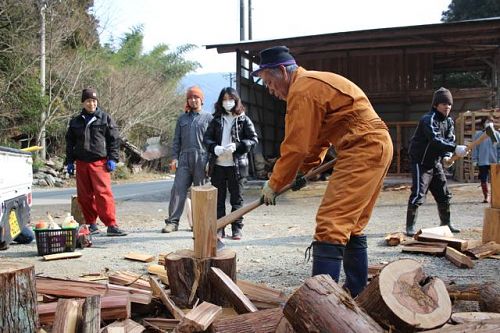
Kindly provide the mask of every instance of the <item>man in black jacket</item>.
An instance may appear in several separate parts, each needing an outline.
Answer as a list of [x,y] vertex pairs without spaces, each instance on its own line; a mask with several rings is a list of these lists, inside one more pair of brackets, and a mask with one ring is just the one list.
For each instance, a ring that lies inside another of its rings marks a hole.
[[412,237],[415,233],[415,226],[417,217],[418,207],[424,203],[427,193],[429,189],[437,203],[441,225],[447,225],[453,233],[461,232],[450,223],[450,204],[451,194],[448,189],[447,182],[442,163],[443,159],[450,158],[453,152],[461,158],[468,153],[466,145],[455,145],[454,122],[449,116],[453,102],[452,96],[449,90],[445,88],[440,88],[434,93],[430,111],[421,118],[417,128],[410,142],[409,152],[412,176],[412,187],[407,209],[406,234]]
[[86,222],[93,233],[98,231],[96,224],[97,216],[107,227],[107,236],[126,236],[125,232],[118,227],[115,214],[115,204],[111,186],[111,179],[110,172],[114,171],[119,158],[119,145],[120,141],[118,129],[116,124],[109,115],[97,107],[98,100],[96,91],[91,88],[87,88],[82,91],[82,109],[79,115],[71,119],[66,135],[66,158],[67,170],[69,174],[74,174],[76,165],[77,198]]

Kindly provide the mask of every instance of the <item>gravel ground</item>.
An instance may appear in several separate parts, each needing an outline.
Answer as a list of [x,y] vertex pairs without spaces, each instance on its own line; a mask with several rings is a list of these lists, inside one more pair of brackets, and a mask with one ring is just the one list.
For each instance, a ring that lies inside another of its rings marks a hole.
[[[288,193],[279,198],[276,206],[262,206],[245,216],[244,238],[239,241],[225,240],[226,246],[237,252],[238,278],[266,284],[289,294],[311,275],[311,262],[304,263],[304,252],[312,240],[315,214],[327,182],[315,182],[298,192]],[[188,229],[186,219],[181,219],[180,231],[170,234],[160,234],[168,201],[168,193],[144,198],[117,202],[117,213],[121,227],[131,232],[125,237],[106,237],[104,233],[93,237],[93,246],[82,251],[81,258],[45,262],[37,255],[36,244],[22,245],[13,245],[6,251],[0,252],[1,260],[8,259],[34,264],[36,273],[56,277],[77,277],[82,274],[110,270],[125,270],[144,274],[148,264],[123,259],[124,255],[131,251],[155,255],[193,247],[192,234]],[[371,221],[366,230],[369,242],[369,264],[375,264],[405,258],[412,258],[422,263],[427,274],[458,283],[466,283],[486,281],[497,281],[500,269],[500,261],[492,259],[475,260],[475,268],[461,270],[445,259],[426,255],[403,254],[400,247],[387,247],[383,240],[387,233],[404,230],[406,204],[409,194],[408,179],[387,178],[385,190],[381,192]],[[484,208],[489,205],[480,203],[482,195],[478,184],[467,184],[451,183],[452,198],[452,221],[464,231],[456,237],[466,239],[480,239]],[[433,199],[429,194],[428,202],[420,208],[417,227],[433,227],[439,224],[437,209]],[[33,220],[44,218],[48,209],[53,216],[63,218],[70,206],[37,207],[32,211]],[[248,184],[244,194],[246,202],[257,199],[260,184]],[[230,225],[225,231],[230,231]]]

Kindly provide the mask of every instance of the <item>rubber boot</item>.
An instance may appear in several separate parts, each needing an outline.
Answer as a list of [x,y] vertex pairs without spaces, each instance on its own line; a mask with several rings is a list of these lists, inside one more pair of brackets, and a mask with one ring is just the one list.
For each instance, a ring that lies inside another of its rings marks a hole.
[[481,186],[484,198],[483,203],[487,203],[488,201],[488,186],[486,182],[481,182]]
[[346,277],[346,281],[344,285],[344,289],[348,290],[353,298],[359,295],[363,291],[367,284],[368,278],[368,266],[367,243],[366,235],[359,235],[357,236],[352,236],[346,245],[343,260],[343,266]]
[[418,214],[418,205],[408,204],[407,210],[406,227],[406,232],[407,236],[412,237],[415,235],[415,226]]
[[312,272],[312,276],[323,274],[327,274],[331,276],[334,281],[338,283],[342,261],[344,256],[345,246],[340,244],[334,244],[325,242],[315,241],[311,244],[312,248],[313,257]]
[[438,209],[439,217],[441,222],[441,226],[447,225],[453,234],[454,233],[459,233],[460,229],[455,228],[452,224],[450,220],[450,204],[448,203],[439,203],[438,205]]

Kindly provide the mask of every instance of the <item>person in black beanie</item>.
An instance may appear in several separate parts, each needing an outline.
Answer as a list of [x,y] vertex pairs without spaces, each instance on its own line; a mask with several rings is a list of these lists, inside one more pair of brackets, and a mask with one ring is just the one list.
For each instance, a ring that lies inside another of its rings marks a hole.
[[77,197],[83,213],[86,223],[93,234],[99,231],[96,223],[97,217],[107,226],[107,236],[124,236],[128,234],[119,228],[116,221],[114,196],[112,192],[110,172],[114,171],[119,158],[119,149],[120,139],[117,125],[109,115],[98,107],[98,99],[96,90],[92,88],[87,88],[82,91],[82,111],[70,120],[66,135],[66,158],[67,172],[71,175],[75,173],[75,163],[76,165],[76,175]]
[[442,87],[434,92],[430,111],[421,118],[410,143],[409,150],[410,164],[412,176],[412,186],[407,208],[406,229],[406,234],[412,237],[415,233],[415,226],[417,218],[418,207],[425,202],[426,194],[430,190],[437,203],[441,225],[447,225],[453,233],[457,233],[461,231],[452,225],[450,215],[450,200],[452,196],[448,188],[442,162],[454,153],[461,158],[469,152],[465,145],[459,145],[455,144],[454,123],[449,115],[453,104],[452,93],[447,89]]

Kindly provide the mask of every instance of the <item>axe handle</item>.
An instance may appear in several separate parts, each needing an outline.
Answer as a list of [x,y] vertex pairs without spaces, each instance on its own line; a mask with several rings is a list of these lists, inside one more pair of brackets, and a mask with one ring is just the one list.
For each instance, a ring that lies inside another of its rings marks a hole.
[[[236,220],[240,218],[249,212],[262,205],[263,201],[259,198],[244,206],[217,220],[217,229],[222,228],[232,223]],[[308,180],[326,171],[335,165],[336,159],[334,159],[313,169],[308,172],[304,177]],[[286,192],[291,189],[293,183],[285,186],[281,190],[277,195],[278,196]]]
[[[489,137],[488,133],[484,132],[475,140],[467,145],[468,150],[471,151],[478,145],[488,138]],[[449,167],[457,160],[461,158],[455,154],[443,165],[448,168]]]

